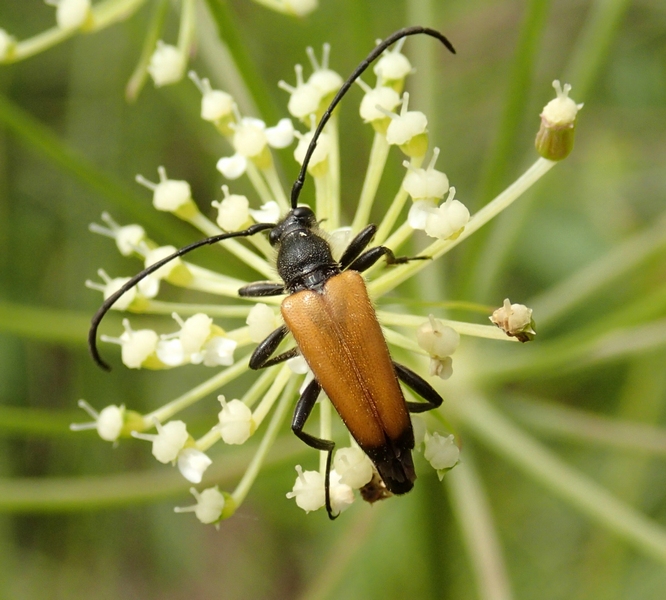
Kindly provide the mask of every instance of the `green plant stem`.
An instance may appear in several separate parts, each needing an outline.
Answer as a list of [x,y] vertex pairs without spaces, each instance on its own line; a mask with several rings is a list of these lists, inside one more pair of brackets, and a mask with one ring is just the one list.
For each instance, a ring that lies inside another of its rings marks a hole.
[[491,448],[570,505],[624,540],[636,549],[666,565],[666,531],[659,525],[620,501],[601,486],[569,466],[509,421],[482,396],[467,389],[458,389],[452,396],[450,407],[465,428],[471,432],[483,443]]
[[242,28],[238,26],[226,0],[205,0],[212,16],[217,26],[219,36],[228,48],[245,85],[264,120],[271,123],[276,122],[281,115],[273,100],[273,93],[263,83],[264,79],[257,70],[253,61],[247,53],[246,46],[242,39]]
[[107,203],[140,222],[149,223],[151,231],[156,232],[174,244],[183,245],[191,241],[183,226],[170,216],[156,212],[147,198],[137,194],[134,188],[127,187],[99,170],[75,150],[67,146],[50,130],[25,111],[0,94],[0,122],[10,128],[25,145],[35,150],[56,167],[73,176],[75,180],[99,195],[104,201],[104,208],[109,209]]
[[530,300],[528,304],[534,311],[540,329],[554,323],[560,318],[578,306],[600,289],[621,277],[656,254],[666,249],[666,212],[650,227],[634,235],[613,248],[600,258],[594,261],[563,281],[550,288],[545,292]]
[[502,400],[502,406],[510,411],[512,416],[527,426],[546,436],[578,442],[593,444],[613,449],[666,457],[666,429],[638,422],[632,422],[588,412],[535,398],[520,397],[514,394]]
[[565,80],[572,84],[576,94],[576,99],[585,100],[606,57],[622,20],[623,15],[629,4],[629,0],[595,0],[590,9],[590,14],[576,44],[566,72]]
[[445,476],[445,482],[453,510],[475,575],[480,598],[487,600],[510,600],[513,596],[498,535],[487,497],[474,463],[473,453],[466,446],[465,459]]
[[[53,513],[116,508],[156,502],[186,494],[192,485],[174,470],[166,467],[159,469],[101,476],[65,477],[13,479],[0,478],[0,513]],[[217,460],[207,469],[201,487],[219,484],[226,487],[242,475],[255,450],[253,446],[226,451],[223,460]],[[275,442],[263,465],[276,465],[287,461],[292,462],[308,448],[293,436],[288,436]]]

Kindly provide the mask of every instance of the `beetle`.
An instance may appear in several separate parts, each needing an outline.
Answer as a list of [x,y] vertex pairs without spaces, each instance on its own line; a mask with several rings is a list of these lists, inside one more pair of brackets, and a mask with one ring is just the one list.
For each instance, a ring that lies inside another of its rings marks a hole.
[[[298,199],[305,181],[307,167],[321,133],[336,106],[354,82],[382,52],[398,40],[407,36],[423,34],[436,38],[451,52],[456,53],[449,40],[436,30],[417,26],[398,30],[376,46],[343,84],[318,123],[291,192],[291,210],[277,223],[257,223],[241,231],[219,234],[186,246],[138,273],[104,301],[92,319],[88,340],[93,359],[104,369],[110,370],[97,349],[97,329],[103,317],[118,299],[141,280],[169,262],[197,248],[235,237],[248,237],[269,229],[269,242],[277,250],[276,267],[283,282],[265,281],[252,283],[239,289],[239,296],[253,298],[287,294],[280,307],[284,323],[259,343],[249,360],[250,369],[263,369],[301,354],[314,375],[297,402],[291,424],[292,431],[306,444],[326,453],[325,503],[329,518],[335,519],[330,500],[330,471],[334,442],[316,437],[304,431],[305,424],[322,390],[326,393],[350,433],[375,466],[387,493],[380,495],[403,494],[412,489],[416,478],[412,456],[414,437],[409,413],[423,412],[439,407],[443,400],[430,384],[410,369],[392,360],[361,274],[383,257],[389,265],[428,257],[398,257],[385,245],[367,249],[378,228],[371,223],[355,236],[337,261],[333,258],[330,244],[319,230],[316,216],[308,206],[298,206]],[[406,402],[399,381],[412,389],[425,402]],[[276,356],[277,348],[290,332],[297,346]]]

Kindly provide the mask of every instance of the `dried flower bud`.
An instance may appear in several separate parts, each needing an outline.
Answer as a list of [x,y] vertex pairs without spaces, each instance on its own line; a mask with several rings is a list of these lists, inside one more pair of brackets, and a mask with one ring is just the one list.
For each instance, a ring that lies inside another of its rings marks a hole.
[[505,299],[502,307],[494,311],[490,319],[492,323],[504,331],[508,335],[515,338],[524,343],[532,340],[536,334],[534,321],[532,317],[532,310],[521,304],[511,304],[509,298]]
[[567,96],[572,87],[566,83],[562,89],[559,80],[554,80],[553,85],[557,94],[556,98],[552,100],[545,106],[541,115],[541,125],[535,141],[536,148],[541,156],[550,160],[558,161],[567,157],[573,148],[576,117],[583,104],[577,104]]

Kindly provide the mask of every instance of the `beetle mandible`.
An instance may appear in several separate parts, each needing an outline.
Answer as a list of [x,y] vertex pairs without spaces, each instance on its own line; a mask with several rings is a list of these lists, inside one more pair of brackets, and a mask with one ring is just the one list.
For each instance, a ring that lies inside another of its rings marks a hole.
[[[381,53],[401,38],[418,34],[434,37],[454,54],[454,47],[440,32],[429,28],[415,26],[398,30],[377,45],[342,85],[317,125],[291,193],[291,210],[277,223],[258,223],[240,231],[223,233],[188,245],[140,272],[105,300],[92,319],[88,341],[93,360],[104,369],[110,370],[97,349],[97,329],[104,316],[117,300],[140,281],[167,263],[197,248],[235,237],[247,237],[269,229],[269,242],[277,251],[276,267],[283,282],[256,282],[238,289],[241,297],[260,297],[287,294],[280,307],[285,323],[258,344],[249,361],[250,368],[259,369],[274,365],[300,354],[306,361],[314,376],[301,395],[296,405],[291,426],[294,433],[309,446],[326,453],[325,502],[329,518],[335,519],[330,500],[330,471],[334,442],[309,435],[303,429],[321,391],[325,392],[353,437],[375,466],[387,490],[394,494],[403,494],[412,489],[416,478],[411,452],[414,447],[414,437],[409,413],[423,412],[441,406],[442,398],[421,376],[392,360],[361,274],[384,256],[388,265],[427,257],[397,257],[385,245],[367,249],[378,228],[371,223],[354,237],[338,261],[333,258],[330,245],[319,231],[316,216],[310,208],[298,205],[298,199],[305,181],[307,168],[318,139],[332,112],[354,82]],[[406,402],[398,381],[403,382],[426,402]],[[290,332],[296,341],[294,348],[275,356],[278,346]]]

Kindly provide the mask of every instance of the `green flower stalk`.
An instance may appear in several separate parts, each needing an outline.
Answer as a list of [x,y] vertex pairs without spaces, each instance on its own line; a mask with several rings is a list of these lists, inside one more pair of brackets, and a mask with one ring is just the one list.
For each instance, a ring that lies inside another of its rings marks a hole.
[[[254,456],[234,491],[226,492],[212,486],[201,491],[191,488],[197,504],[176,512],[193,512],[201,522],[217,524],[240,508],[258,474],[284,420],[300,392],[314,377],[301,355],[263,370],[240,398],[225,399],[224,386],[248,372],[248,358],[255,345],[282,324],[278,298],[238,298],[238,289],[249,283],[196,265],[187,257],[160,268],[114,305],[113,309],[145,314],[171,314],[174,321],[164,334],[150,329],[133,329],[129,319],[124,319],[124,332],[101,340],[121,346],[121,359],[128,368],[171,369],[194,363],[215,373],[197,387],[148,414],[140,415],[120,407],[107,407],[98,413],[83,400],[80,404],[95,421],[71,429],[96,428],[103,439],[114,442],[131,437],[151,442],[153,455],[159,462],[175,464],[187,480],[198,484],[213,459],[206,454],[215,445],[240,445],[255,437],[261,438]],[[556,163],[543,157],[496,198],[475,214],[470,213],[443,172],[435,168],[440,150],[432,147],[425,114],[409,106],[409,93],[402,91],[411,67],[397,47],[387,52],[376,65],[377,80],[373,87],[361,82],[365,95],[360,107],[361,120],[374,129],[375,142],[368,162],[366,180],[351,227],[340,227],[339,130],[335,117],[325,127],[308,169],[315,182],[316,214],[338,260],[349,240],[368,224],[368,215],[393,145],[406,157],[404,176],[393,203],[378,226],[378,240],[397,253],[416,233],[431,240],[418,255],[431,258],[382,269],[376,265],[367,271],[368,291],[375,302],[449,251],[517,199]],[[302,67],[296,66],[296,85],[278,84],[290,93],[287,110],[302,124],[297,128],[288,117],[269,127],[260,119],[242,115],[230,93],[212,88],[208,80],[189,73],[202,95],[201,117],[212,124],[233,148],[233,154],[219,158],[217,168],[230,184],[222,186],[222,198],[211,203],[214,220],[199,211],[187,182],[168,178],[162,166],[157,184],[137,175],[137,181],[152,191],[154,207],[189,223],[207,236],[243,230],[253,223],[274,222],[289,208],[286,190],[277,173],[273,149],[291,147],[298,138],[293,157],[301,163],[319,115],[342,78],[328,67],[329,47],[325,46],[321,64],[308,49],[313,72],[306,81]],[[526,341],[535,335],[531,309],[507,301],[490,316],[493,326],[446,320],[432,314],[414,314],[397,302],[376,312],[390,347],[411,353],[423,374],[440,381],[456,378],[456,351],[471,337],[511,342]],[[333,512],[341,512],[358,498],[383,498],[391,494],[381,491],[373,464],[351,439],[336,451],[330,476],[330,495]],[[459,462],[460,452],[454,433],[439,413],[413,417],[417,448],[441,478]],[[138,224],[120,225],[104,213],[104,225],[92,224],[91,230],[114,239],[120,252],[151,264],[173,251],[173,247],[159,247]],[[291,491],[283,493],[307,513],[324,507],[325,462],[322,457],[318,469],[307,470],[295,464],[297,476]],[[273,266],[273,251],[264,236],[249,237],[247,246],[231,238],[219,244],[268,281],[279,281]],[[197,440],[188,433],[186,423],[173,417],[211,393],[218,393],[221,409],[211,420],[210,430]],[[234,303],[217,306],[167,302],[156,299],[164,284],[231,298]],[[106,299],[128,279],[100,273],[104,283],[87,282],[88,287],[101,291]],[[332,438],[329,399],[319,401],[319,437]],[[251,198],[232,192],[232,182],[246,176],[257,195]],[[229,321],[240,318],[246,321],[233,327]],[[421,167],[430,152],[426,168]]]

